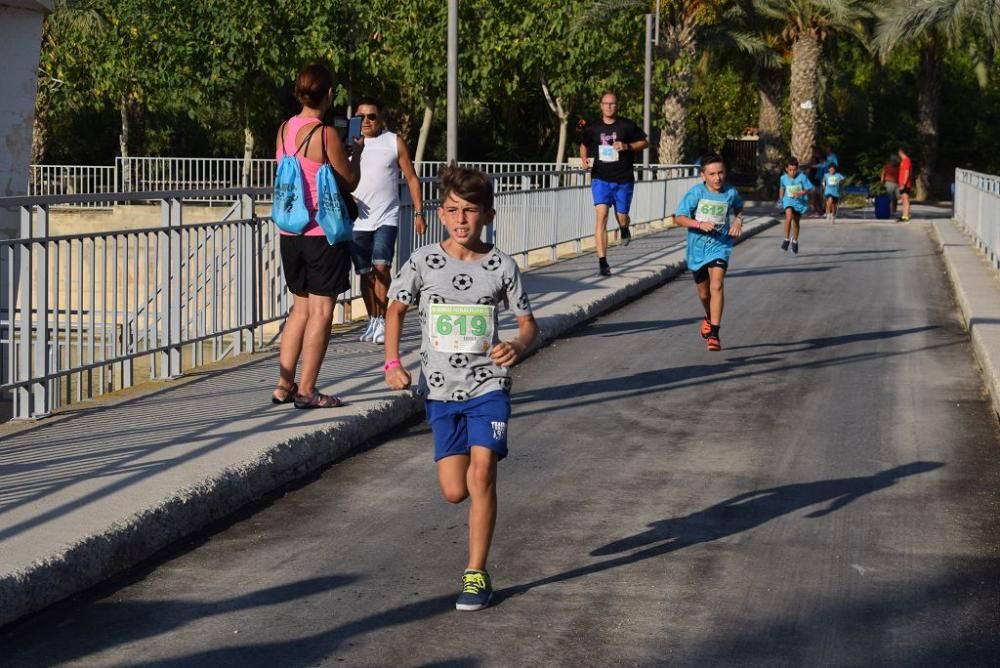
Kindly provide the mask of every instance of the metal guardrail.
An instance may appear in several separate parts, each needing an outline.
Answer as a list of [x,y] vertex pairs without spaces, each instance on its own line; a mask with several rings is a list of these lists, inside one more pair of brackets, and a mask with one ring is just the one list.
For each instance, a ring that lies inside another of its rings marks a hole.
[[[63,165],[31,165],[28,195],[36,196],[193,190],[202,191],[229,188],[272,188],[276,163],[271,159],[254,159],[250,161],[248,174],[244,177],[244,161],[238,158],[139,157],[117,158],[113,166]],[[568,163],[529,163],[474,161],[461,161],[462,165],[480,170],[495,177],[497,192],[586,184],[590,177]],[[424,161],[415,164],[415,170],[423,185],[423,198],[433,199],[437,175],[446,162]],[[109,201],[72,205],[105,208],[112,206]],[[186,201],[213,203],[220,200],[206,196],[199,200],[190,199]],[[653,169],[679,168],[684,166],[654,165]],[[267,201],[271,195],[267,194],[260,201]]]
[[[119,190],[118,166],[66,165],[31,165],[29,175],[29,194],[36,196],[64,196],[68,195],[113,193]],[[113,203],[105,201],[96,201],[76,205],[85,208],[109,208]]]
[[955,180],[954,218],[960,222],[972,233],[978,245],[984,252],[995,268],[1000,269],[1000,176],[984,174],[962,169],[956,169]]
[[[0,207],[20,210],[20,238],[0,240],[0,392],[12,392],[14,418],[42,417],[62,404],[75,402],[132,385],[141,378],[170,379],[190,368],[273,343],[291,304],[281,272],[278,232],[260,201],[270,189],[236,189],[0,198]],[[593,235],[593,206],[585,173],[563,175],[577,184],[496,192],[497,218],[489,233],[499,248],[526,263],[530,252],[544,251],[555,260],[559,245],[573,243],[579,253],[583,238]],[[143,229],[62,235],[50,235],[50,208],[101,201],[117,203],[156,202],[160,208],[160,226]],[[641,224],[670,216],[684,192],[695,180],[693,167],[645,170],[636,185],[632,210],[632,221]],[[443,241],[445,234],[432,200],[425,200],[428,230],[422,238],[413,233],[414,208],[403,186],[397,264],[405,261],[417,246]],[[218,221],[189,224],[182,219],[185,203],[204,201],[229,201],[232,205]],[[350,302],[360,296],[358,276],[352,276],[351,289],[338,298],[337,321],[350,320]],[[526,171],[495,178],[535,184],[539,173]]]

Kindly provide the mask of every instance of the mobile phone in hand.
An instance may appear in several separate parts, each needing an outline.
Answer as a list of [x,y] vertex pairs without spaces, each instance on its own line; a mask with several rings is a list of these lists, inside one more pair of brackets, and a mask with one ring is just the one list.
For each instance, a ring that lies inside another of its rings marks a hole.
[[355,139],[361,136],[361,129],[362,117],[357,115],[350,118],[347,143],[348,147],[353,147]]

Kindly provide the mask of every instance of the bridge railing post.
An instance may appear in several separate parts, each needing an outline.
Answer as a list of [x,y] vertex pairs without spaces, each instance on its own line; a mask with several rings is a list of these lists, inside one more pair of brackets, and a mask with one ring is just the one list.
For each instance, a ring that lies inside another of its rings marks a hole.
[[182,277],[182,261],[181,242],[182,208],[180,199],[173,197],[161,200],[160,263],[160,295],[163,302],[160,312],[160,339],[167,347],[161,355],[160,378],[167,379],[179,377],[182,372],[181,320],[182,316],[181,291]]

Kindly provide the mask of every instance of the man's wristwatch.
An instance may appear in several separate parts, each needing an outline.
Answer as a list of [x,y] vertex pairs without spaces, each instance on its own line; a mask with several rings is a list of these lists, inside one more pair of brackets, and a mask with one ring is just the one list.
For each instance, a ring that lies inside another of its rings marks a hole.
[[414,213],[414,217],[419,217],[423,218],[425,216],[424,215],[423,211],[417,211]]

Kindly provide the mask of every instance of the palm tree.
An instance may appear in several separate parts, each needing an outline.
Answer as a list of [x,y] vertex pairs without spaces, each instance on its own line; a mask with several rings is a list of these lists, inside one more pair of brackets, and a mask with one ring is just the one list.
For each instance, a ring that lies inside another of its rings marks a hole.
[[785,154],[782,121],[782,105],[785,77],[784,45],[781,38],[781,25],[772,19],[766,18],[757,11],[754,5],[755,0],[737,0],[725,13],[719,23],[705,31],[705,41],[719,46],[708,53],[713,60],[736,66],[748,80],[757,81],[758,112],[757,129],[758,136],[757,155],[757,186],[763,193],[774,189],[782,169]]
[[918,75],[918,121],[917,128],[922,150],[916,182],[916,198],[926,198],[935,173],[938,145],[938,135],[943,77],[943,64],[944,50],[949,44],[956,45],[963,42],[975,48],[975,37],[984,38],[994,49],[1000,43],[1000,9],[996,0],[898,0],[883,15],[876,30],[875,44],[881,57],[884,61],[898,45],[905,41],[918,42],[920,57]]
[[789,47],[791,62],[790,85],[790,109],[792,120],[791,153],[802,162],[811,162],[816,142],[818,100],[818,76],[823,44],[834,32],[848,32],[863,36],[863,20],[872,15],[866,0],[754,0],[755,9],[763,16],[778,21],[782,24],[781,37]]

